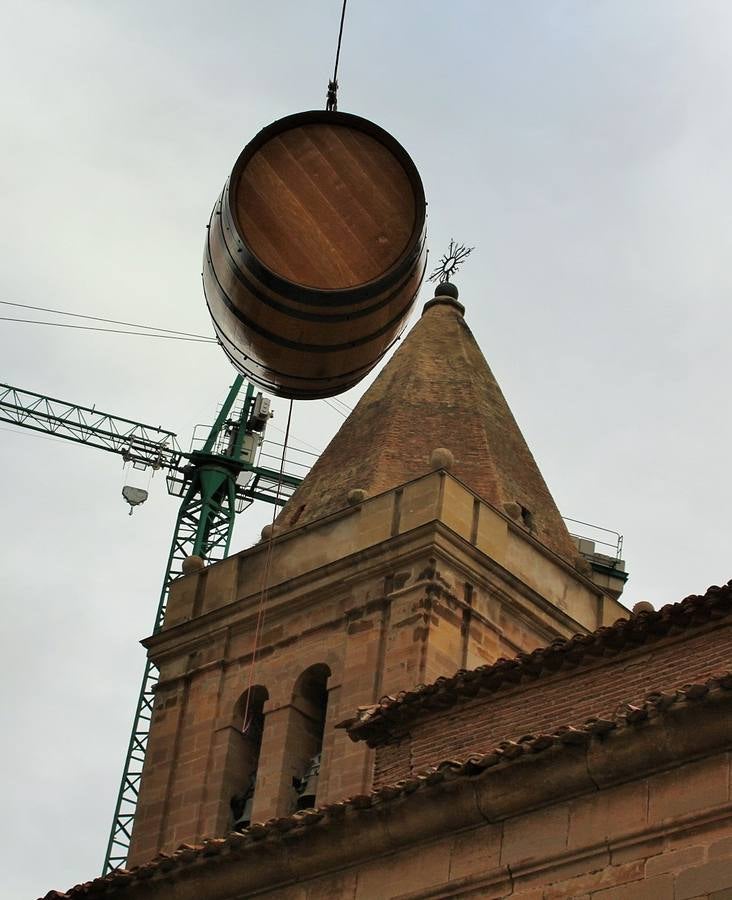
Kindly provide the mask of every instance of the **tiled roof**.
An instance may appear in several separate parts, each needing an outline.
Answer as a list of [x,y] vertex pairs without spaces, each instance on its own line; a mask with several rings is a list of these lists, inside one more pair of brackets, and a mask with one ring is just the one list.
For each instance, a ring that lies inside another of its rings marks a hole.
[[650,643],[674,633],[729,615],[732,610],[732,581],[722,587],[712,586],[702,595],[692,595],[677,603],[667,605],[656,611],[644,611],[587,634],[556,640],[547,647],[538,649],[471,670],[460,670],[452,677],[440,677],[434,682],[391,696],[384,696],[378,704],[359,708],[356,715],[340,724],[354,741],[365,740],[372,746],[382,744],[419,715],[430,710],[444,710],[460,700],[473,698],[481,692],[486,693],[552,674],[558,671],[592,663],[599,658],[613,656],[622,651]]
[[626,733],[631,737],[647,722],[664,716],[674,707],[688,704],[697,705],[713,699],[732,698],[732,672],[726,672],[703,682],[687,685],[678,691],[653,693],[638,703],[629,704],[613,718],[591,718],[581,724],[563,726],[545,734],[527,735],[516,741],[506,740],[486,752],[476,753],[461,760],[446,760],[413,776],[350,799],[252,825],[242,833],[233,833],[224,838],[208,839],[198,846],[183,845],[171,853],[161,853],[148,864],[129,870],[119,870],[92,881],[77,885],[65,892],[50,891],[42,900],[77,900],[81,898],[113,897],[129,887],[194,867],[198,870],[215,863],[220,857],[243,855],[263,841],[276,841],[288,832],[309,828],[319,823],[341,827],[350,810],[375,810],[400,798],[427,791],[436,785],[449,781],[473,778],[492,768],[510,766],[518,760],[535,758],[551,748],[558,750],[601,740],[611,732]]
[[576,548],[500,388],[464,318],[461,305],[447,296],[428,303],[423,313],[386,366],[365,393],[277,518],[278,528],[301,526],[347,507],[348,492],[361,489],[370,497],[393,489],[429,472],[431,452],[440,447],[450,450],[455,460],[449,471],[469,489],[502,512],[524,508],[528,528],[540,542],[574,565],[578,553]]

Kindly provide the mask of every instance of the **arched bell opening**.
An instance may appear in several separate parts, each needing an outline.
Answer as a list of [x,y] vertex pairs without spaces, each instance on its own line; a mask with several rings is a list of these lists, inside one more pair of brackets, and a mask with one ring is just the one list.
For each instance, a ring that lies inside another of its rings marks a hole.
[[327,683],[332,671],[323,663],[311,666],[300,675],[294,687],[292,701],[293,714],[289,736],[288,758],[292,773],[293,809],[308,809],[316,806],[328,697]]
[[225,782],[231,813],[231,829],[241,831],[250,824],[264,725],[264,704],[270,698],[267,689],[259,684],[244,692],[236,704],[230,741]]

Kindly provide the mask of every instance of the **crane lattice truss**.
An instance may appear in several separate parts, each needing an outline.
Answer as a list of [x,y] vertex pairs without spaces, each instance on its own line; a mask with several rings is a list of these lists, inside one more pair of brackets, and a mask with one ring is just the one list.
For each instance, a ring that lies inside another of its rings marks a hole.
[[[283,506],[303,477],[284,470],[284,457],[280,471],[254,464],[266,420],[256,417],[253,387],[237,376],[202,447],[187,454],[182,453],[172,432],[6,385],[0,385],[0,420],[119,454],[129,463],[166,470],[169,493],[182,497],[154,622],[154,634],[163,626],[171,581],[181,575],[184,559],[196,555],[211,563],[228,555],[236,515],[256,499]],[[158,674],[153,664],[147,659],[103,867],[103,874],[123,867],[127,861],[149,733]]]
[[[220,560],[227,556],[236,510],[236,497],[231,484],[227,485],[228,490],[214,504],[201,497],[197,484],[192,482],[181,503],[172,540],[165,577],[155,618],[154,633],[160,630],[164,622],[168,596],[171,582],[181,575],[184,559],[193,555],[204,556],[209,563]],[[143,677],[104,862],[102,875],[126,865],[130,844],[152,716],[158,672],[150,660],[146,659]],[[201,540],[201,525],[205,522],[205,541]]]
[[127,461],[157,468],[178,468],[182,456],[174,433],[101,412],[96,409],[72,404],[5,384],[0,384],[0,420],[44,433],[120,454]]

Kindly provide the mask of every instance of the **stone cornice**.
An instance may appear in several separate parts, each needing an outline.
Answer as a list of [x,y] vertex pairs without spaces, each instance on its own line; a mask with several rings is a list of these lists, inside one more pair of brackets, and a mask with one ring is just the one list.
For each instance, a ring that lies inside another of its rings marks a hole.
[[[320,600],[324,593],[333,591],[329,582],[336,580],[342,589],[354,581],[391,573],[395,567],[393,561],[385,557],[385,551],[406,550],[399,558],[399,567],[405,566],[429,552],[459,567],[477,584],[486,586],[503,604],[515,602],[499,584],[488,583],[485,575],[458,561],[433,540],[433,535],[459,544],[468,557],[509,585],[528,601],[527,606],[511,610],[515,615],[520,614],[536,628],[547,632],[547,626],[540,616],[532,615],[531,604],[564,624],[568,631],[582,631],[582,626],[567,613],[555,606],[438,520],[438,518],[337,561],[328,563],[300,576],[268,588],[267,620],[273,623],[280,615],[289,617],[300,609]],[[236,617],[236,628],[246,629],[255,621],[257,616],[257,595],[250,594],[225,605],[212,609],[193,619],[178,622],[141,641],[157,661],[163,662],[169,653],[190,652],[210,641],[212,634],[219,634],[231,626],[231,618]],[[353,557],[366,564],[353,576]],[[357,604],[347,609],[349,614],[356,609],[364,609],[367,604]],[[410,590],[415,583],[411,583],[402,590]],[[317,586],[306,590],[316,579]],[[205,577],[205,573],[188,577]]]
[[601,658],[655,642],[675,632],[689,630],[729,616],[732,612],[732,582],[722,587],[713,586],[703,595],[693,595],[675,604],[670,604],[657,611],[642,612],[584,635],[578,634],[568,640],[558,639],[547,647],[520,654],[512,659],[502,659],[469,671],[461,670],[451,677],[443,677],[428,685],[419,685],[412,690],[383,698],[379,704],[359,710],[356,716],[342,723],[354,741],[363,740],[374,746],[387,742],[394,733],[401,733],[406,725],[432,708],[441,710],[467,698],[473,698],[481,692],[489,692],[520,683],[524,678],[535,679],[554,674],[566,666],[576,669],[577,665],[587,665]]
[[732,744],[729,719],[732,708],[732,674],[726,673],[704,683],[689,685],[681,691],[654,695],[611,720],[590,719],[584,725],[566,726],[552,734],[530,736],[519,742],[505,741],[491,751],[460,761],[446,761],[421,774],[340,803],[251,826],[246,832],[204,842],[198,847],[183,847],[134,870],[117,872],[62,893],[51,891],[44,900],[134,896],[136,900],[168,900],[173,892],[177,900],[217,900],[269,890],[439,838],[452,831],[503,821],[510,817],[641,778],[729,749]]

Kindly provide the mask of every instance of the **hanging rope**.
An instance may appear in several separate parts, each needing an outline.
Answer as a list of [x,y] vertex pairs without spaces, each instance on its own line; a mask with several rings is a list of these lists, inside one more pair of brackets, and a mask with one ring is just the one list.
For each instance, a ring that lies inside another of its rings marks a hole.
[[[253,685],[256,666],[257,654],[265,616],[265,606],[268,592],[269,574],[273,548],[275,524],[279,503],[275,501],[270,527],[259,599],[252,652],[252,659],[250,667],[243,721],[242,733],[246,734],[250,726],[249,711],[251,700],[251,690]],[[286,427],[282,451],[276,495],[276,501],[279,501],[290,430],[293,406],[294,401],[290,400]]]
[[335,60],[333,76],[328,85],[326,107],[326,111],[337,111],[337,97],[338,85],[337,76],[344,22],[347,0],[343,0],[342,9]]

